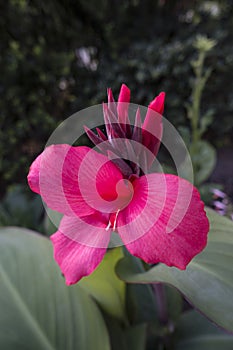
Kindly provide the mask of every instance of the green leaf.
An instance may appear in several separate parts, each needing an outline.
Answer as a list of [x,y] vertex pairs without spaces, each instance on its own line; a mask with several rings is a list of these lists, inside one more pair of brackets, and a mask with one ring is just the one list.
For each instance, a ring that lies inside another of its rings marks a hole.
[[132,324],[137,324],[147,322],[151,322],[158,323],[158,314],[155,296],[150,285],[130,284],[127,287],[127,311],[129,319]]
[[[158,314],[157,305],[152,285],[131,284],[127,284],[126,289],[126,304],[127,314],[131,325],[135,325],[135,324],[152,322],[158,324]],[[145,271],[141,260],[133,256],[126,250],[126,254],[131,258],[131,264],[133,264],[137,272],[141,272]]]
[[[131,324],[146,323],[151,323],[158,328],[160,327],[159,322],[159,311],[160,305],[158,305],[158,292],[154,285],[143,284],[127,284],[127,311]],[[180,293],[174,288],[170,286],[162,286],[162,290],[164,295],[165,302],[167,306],[167,310],[166,310],[168,321],[175,321],[179,317],[182,310],[182,297]],[[139,273],[145,271],[142,262],[137,258],[133,256],[130,256],[131,262],[134,266],[135,270]]]
[[214,111],[213,109],[209,109],[206,113],[207,114],[203,115],[200,121],[200,128],[199,132],[201,136],[205,131],[206,131],[208,127],[213,121],[213,117]]
[[162,282],[170,284],[174,286],[184,294],[191,303],[209,318],[222,327],[233,332],[233,302],[232,302],[233,288],[233,222],[226,218],[222,217],[208,208],[207,212],[211,227],[208,240],[208,244],[204,251],[193,259],[185,271],[172,267],[172,268],[162,264],[157,265],[145,273],[139,273],[130,262],[128,258],[121,260],[117,267],[117,274],[124,280],[130,283],[151,283]]
[[190,148],[190,153],[193,164],[194,170],[194,176],[195,184],[198,185],[205,181],[211,174],[215,166],[216,162],[216,152],[214,148],[208,143],[204,141],[199,141],[193,145],[194,146]]
[[180,319],[176,327],[176,333],[177,343],[174,349],[177,350],[217,350],[221,349],[226,350],[233,350],[233,336],[226,333],[217,327],[196,311],[190,311],[183,314]]
[[0,298],[0,348],[6,350],[16,349],[21,350],[63,350],[110,349],[109,339],[105,323],[99,309],[91,298],[78,285],[67,287],[57,265],[53,259],[52,247],[48,239],[29,230],[17,228],[6,228],[0,230],[0,281],[1,285]]
[[125,283],[119,279],[115,272],[115,267],[118,261],[124,256],[123,253],[122,248],[116,248],[108,251],[105,255],[103,260],[96,270],[89,276],[82,279],[78,284],[85,289],[89,294],[93,296],[103,309],[104,311],[117,318],[125,321]]
[[133,327],[129,327],[125,332],[127,344],[127,350],[143,350],[145,349],[146,337],[146,326],[145,324],[141,324]]
[[178,290],[173,287],[166,285],[165,288],[165,294],[167,302],[167,306],[168,318],[174,322],[179,318],[182,312],[183,302],[181,294],[178,291]]

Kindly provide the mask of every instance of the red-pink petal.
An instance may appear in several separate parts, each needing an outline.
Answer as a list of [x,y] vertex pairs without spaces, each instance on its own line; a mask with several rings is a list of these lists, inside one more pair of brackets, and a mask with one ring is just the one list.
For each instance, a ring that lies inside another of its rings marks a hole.
[[130,89],[124,84],[122,84],[118,99],[118,103],[119,102],[129,103],[130,101]]
[[[162,122],[162,116],[164,109],[165,92],[162,92],[149,104],[146,116],[143,124],[142,127],[143,145],[147,147],[155,156],[157,155],[161,140],[162,136],[163,129]],[[151,164],[151,160],[149,163]]]
[[59,145],[54,145],[47,147],[37,159],[32,164],[28,176],[28,181],[32,190],[40,194],[42,198],[51,209],[56,210],[67,215],[80,215],[78,216],[88,215],[96,211],[88,205],[84,200],[80,192],[78,185],[78,171],[83,158],[86,156],[90,149],[87,147],[74,147],[64,144]]
[[198,191],[190,183],[185,180],[173,175],[155,174],[149,174],[134,181],[134,197],[130,203],[118,216],[118,231],[128,250],[134,255],[142,259],[148,263],[155,263],[162,262],[169,266],[175,266],[184,270],[191,259],[205,248],[207,241],[207,236],[209,229],[209,224],[204,209],[204,205],[200,198]]
[[114,103],[115,102],[114,99],[112,91],[112,89],[110,88],[107,89],[108,100],[108,104]]
[[162,92],[149,104],[148,108],[154,110],[156,112],[157,112],[162,115],[164,111],[165,94],[165,92]]
[[54,145],[46,148],[36,161],[32,165],[28,177],[29,184],[33,190],[40,194],[47,205],[51,208],[67,215],[74,215],[83,216],[93,214],[96,210],[107,212],[115,211],[121,206],[121,199],[118,195],[118,189],[117,185],[123,178],[119,168],[105,156],[87,147],[74,147],[67,145]]
[[28,179],[28,183],[32,191],[33,191],[38,194],[40,194],[39,181],[39,177],[40,167],[42,155],[41,153],[33,162],[30,167],[29,173],[27,179]]
[[67,145],[54,145],[46,148],[42,154],[35,160],[30,169],[28,177],[28,181],[31,189],[40,194],[45,202],[50,208],[58,211],[66,215],[74,215],[83,216],[93,214],[96,210],[109,213],[123,207],[122,200],[118,194],[118,183],[121,183],[123,177],[118,167],[105,156],[87,147],[74,147]]
[[85,218],[83,220],[73,217],[63,217],[58,231],[50,237],[54,247],[54,257],[66,279],[66,284],[69,285],[76,283],[83,277],[92,273],[102,260],[107,248],[110,237],[110,232],[106,230],[106,222],[103,218],[98,217],[99,213]]
[[127,196],[130,200],[130,191],[127,182],[125,186],[122,174],[118,167],[105,156],[98,153],[93,150],[91,150],[84,159],[79,170],[78,183],[83,197],[88,204],[96,210],[107,213],[116,212],[120,208],[124,207],[128,202]]
[[124,131],[128,129],[129,129],[129,124],[128,111],[128,107],[130,100],[130,89],[124,84],[122,84],[118,99],[117,108],[118,116],[118,120],[121,125],[121,126]]

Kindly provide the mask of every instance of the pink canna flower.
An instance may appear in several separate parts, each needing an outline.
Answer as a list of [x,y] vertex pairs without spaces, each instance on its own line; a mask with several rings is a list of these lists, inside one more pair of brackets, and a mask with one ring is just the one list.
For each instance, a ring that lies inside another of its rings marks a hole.
[[49,207],[64,214],[58,230],[51,238],[54,248],[54,256],[64,275],[68,285],[78,282],[83,277],[92,273],[104,257],[113,231],[117,233],[131,254],[151,264],[160,262],[183,270],[194,256],[201,252],[206,247],[209,224],[198,191],[191,183],[177,176],[159,173],[146,174],[158,152],[162,133],[162,116],[164,105],[165,94],[161,93],[149,105],[144,123],[141,122],[140,111],[136,113],[135,124],[132,129],[129,121],[128,112],[130,97],[130,90],[123,84],[119,95],[118,104],[114,101],[111,89],[108,90],[108,104],[103,104],[106,133],[97,128],[97,134],[85,127],[86,133],[95,145],[100,149],[101,153],[85,146],[73,147],[66,144],[53,145],[46,148],[37,158],[31,166],[28,177],[29,185],[34,192],[38,193]]

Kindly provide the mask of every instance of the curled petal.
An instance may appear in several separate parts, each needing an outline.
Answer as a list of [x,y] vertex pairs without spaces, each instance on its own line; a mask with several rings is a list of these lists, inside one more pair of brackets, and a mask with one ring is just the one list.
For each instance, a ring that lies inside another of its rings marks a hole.
[[131,193],[126,182],[125,186],[122,173],[116,165],[105,156],[100,154],[93,150],[91,150],[84,158],[79,169],[78,178],[78,184],[82,195],[84,199],[94,210],[106,213],[116,212],[120,208],[124,207],[128,202],[128,196],[130,199]]
[[185,180],[173,175],[155,174],[151,174],[142,177],[134,181],[134,196],[128,207],[118,214],[118,231],[128,250],[134,255],[151,264],[162,262],[169,266],[175,266],[184,270],[191,259],[205,248],[207,241],[207,236],[209,229],[209,224],[204,209],[204,205],[200,198],[198,191],[190,183]]
[[50,237],[52,241],[54,249],[54,257],[66,279],[66,284],[69,285],[76,283],[83,277],[92,273],[102,260],[107,248],[110,238],[110,232],[106,230],[106,221],[104,217],[100,217],[101,214],[96,213],[82,219],[78,218],[65,216],[62,220],[58,231]]

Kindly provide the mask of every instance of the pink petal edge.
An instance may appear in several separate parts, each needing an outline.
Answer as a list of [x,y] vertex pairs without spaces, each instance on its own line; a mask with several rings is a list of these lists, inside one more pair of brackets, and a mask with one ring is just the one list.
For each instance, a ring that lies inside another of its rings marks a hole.
[[[54,145],[47,147],[39,157],[33,162],[28,175],[28,181],[32,190],[40,194],[42,198],[51,209],[56,210],[66,215],[76,215],[80,217],[92,214],[97,210],[102,211],[109,208],[115,208],[119,203],[113,201],[117,198],[116,185],[123,177],[118,167],[105,156],[87,147],[82,146],[78,147],[63,144],[61,145]],[[93,176],[93,169],[95,169],[95,176]]]
[[[204,210],[204,203],[200,200],[200,196],[196,188],[192,186],[189,182],[174,175],[154,174],[150,174],[136,180],[134,185],[135,191],[133,200],[124,211],[120,212],[118,218],[118,231],[124,243],[131,254],[140,258],[146,262],[152,264],[161,262],[169,266],[174,266],[180,269],[185,269],[189,262],[199,253],[204,249],[207,243],[207,236],[209,229],[209,223]],[[187,196],[190,196],[190,202],[187,204]]]
[[66,284],[70,285],[78,282],[81,278],[90,274],[94,271],[102,260],[106,251],[110,238],[110,232],[105,230],[106,224],[105,220],[98,217],[99,213],[85,218],[86,220],[84,221],[78,218],[72,217],[63,217],[58,231],[50,237],[54,248],[54,258],[56,261],[65,277]]

